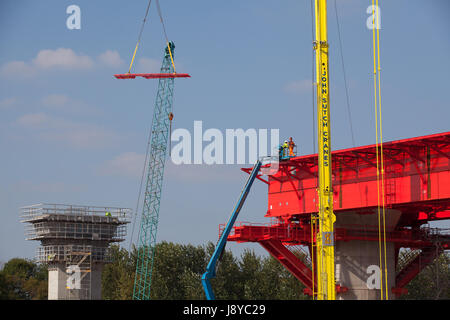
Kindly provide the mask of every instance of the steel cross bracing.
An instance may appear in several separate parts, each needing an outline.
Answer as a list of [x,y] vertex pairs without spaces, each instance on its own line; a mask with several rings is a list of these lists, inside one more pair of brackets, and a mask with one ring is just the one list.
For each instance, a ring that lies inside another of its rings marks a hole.
[[[160,78],[159,82],[152,123],[151,130],[151,145],[149,150],[147,170],[147,178],[142,215],[138,240],[138,254],[134,287],[133,295],[133,299],[138,300],[149,300],[150,298],[152,275],[155,253],[156,238],[158,225],[160,204],[165,162],[166,158],[170,123],[169,116],[172,110],[174,83],[174,77],[168,78]],[[168,47],[166,47],[160,74],[173,74],[174,72]],[[171,51],[173,56],[175,46],[170,41]]]

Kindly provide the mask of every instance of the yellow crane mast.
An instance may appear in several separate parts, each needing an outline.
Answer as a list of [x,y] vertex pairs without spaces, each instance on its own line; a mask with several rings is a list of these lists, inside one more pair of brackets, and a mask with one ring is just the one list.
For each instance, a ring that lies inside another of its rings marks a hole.
[[317,300],[335,300],[335,273],[334,250],[334,223],[336,218],[333,212],[333,193],[332,182],[330,108],[329,101],[329,65],[327,33],[327,0],[315,0],[315,37],[314,46],[316,61],[317,109],[318,133],[318,171],[319,180],[318,187],[319,204],[318,221],[318,231],[316,235],[316,256]]

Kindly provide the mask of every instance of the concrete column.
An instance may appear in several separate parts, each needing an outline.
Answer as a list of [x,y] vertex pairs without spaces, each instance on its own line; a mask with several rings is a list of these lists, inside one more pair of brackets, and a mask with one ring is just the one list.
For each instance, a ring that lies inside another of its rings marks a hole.
[[101,300],[102,296],[101,284],[103,265],[102,263],[97,263],[93,264],[90,272],[84,276],[80,283],[80,289],[67,289],[67,283],[69,275],[66,272],[66,263],[59,263],[57,264],[53,264],[49,267],[48,288],[48,300],[84,300],[88,299],[95,300]]
[[[380,287],[383,287],[383,297],[386,298],[386,284],[384,274],[384,270],[381,271],[383,275],[382,286],[380,286],[380,260],[379,241],[373,241],[355,240],[353,241],[337,241],[335,245],[336,283],[348,288],[348,292],[338,294],[336,299],[345,300],[379,300],[381,296]],[[376,208],[373,213],[365,214],[360,214],[353,212],[344,212],[337,214],[337,220],[335,224],[335,228],[345,228],[350,231],[355,230],[363,231],[361,233],[378,231],[378,214]],[[395,297],[391,292],[391,288],[395,286],[395,248],[393,243],[386,242],[387,277],[388,299],[395,299]],[[397,224],[402,212],[396,210],[386,209],[386,232],[393,230]],[[382,253],[382,260],[384,265],[384,253]],[[374,233],[377,237],[379,233]]]
[[95,263],[92,265],[91,274],[91,300],[101,300],[102,298],[102,276],[103,264],[99,263]]
[[59,263],[57,264],[53,264],[49,266],[48,283],[48,300],[62,300],[66,299],[66,290],[67,292],[66,286],[67,276],[65,270],[65,263]]

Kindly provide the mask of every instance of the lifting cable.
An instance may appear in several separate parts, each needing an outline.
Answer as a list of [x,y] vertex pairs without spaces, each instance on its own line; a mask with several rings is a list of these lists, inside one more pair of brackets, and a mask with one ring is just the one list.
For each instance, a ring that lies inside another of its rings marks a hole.
[[[339,44],[339,48],[341,59],[341,65],[342,67],[344,84],[346,96],[347,112],[350,126],[350,130],[353,148],[356,148],[356,143],[353,126],[352,116],[351,111],[349,94],[347,77],[346,76],[346,70],[344,62],[344,57],[340,25],[338,12],[337,7],[336,0],[334,0],[334,6],[336,19],[338,36]],[[362,197],[362,193],[361,186],[359,183],[359,190],[360,202],[363,203]],[[357,173],[359,177],[359,167],[357,167]]]
[[[339,19],[337,4],[337,0],[334,0],[334,8],[336,20],[338,37],[339,43],[339,49],[341,58],[341,62],[344,84],[346,97],[347,111],[350,126],[350,130],[352,142],[352,147],[354,148],[356,147],[356,143],[353,126],[352,116],[350,102],[348,84],[345,65],[344,60],[344,56],[342,40],[341,33],[341,25]],[[358,187],[360,204],[363,205],[362,186],[359,182]],[[359,166],[356,163],[356,173],[358,180],[360,176]],[[367,224],[363,222],[364,234],[367,235]],[[366,243],[366,250],[368,250],[368,243]],[[341,166],[342,169],[342,163]]]
[[174,70],[174,73],[176,73],[173,57],[171,50],[171,45],[170,47],[168,37],[167,35],[165,25],[162,16],[160,7],[159,0],[156,0],[157,9],[161,24],[162,24],[163,30],[167,45],[171,60],[172,65]]
[[[315,285],[316,279],[315,269],[316,267],[314,261],[315,257],[314,252],[318,246],[314,244],[315,240],[317,218],[313,212],[311,215],[310,221],[311,231],[310,229],[311,237],[311,246],[310,250],[311,264],[311,279],[312,290],[311,294],[312,300],[314,300],[317,289]],[[311,70],[312,98],[312,121],[313,125],[312,128],[312,137],[313,153],[316,154],[316,142],[315,137],[317,133],[316,130],[316,121],[315,116],[316,112],[315,101],[315,90],[316,86],[315,81],[315,49],[313,45],[312,56]],[[313,0],[310,0],[311,20],[311,40],[313,44],[315,40],[314,25],[314,7]],[[318,186],[318,180],[316,180],[316,189]],[[314,162],[315,164],[315,157]]]
[[353,147],[357,147],[356,146],[351,113],[348,87],[344,61],[343,50],[341,35],[339,19],[337,8],[336,0],[334,0],[334,6],[336,19],[338,35],[340,53],[341,57],[341,62],[343,73],[344,83],[346,96],[347,110],[350,126],[350,130],[352,141],[352,143]]
[[[149,130],[149,135],[147,143],[143,168],[140,183],[137,202],[136,205],[135,214],[133,219],[131,237],[130,236],[129,250],[128,250],[131,254],[131,247],[133,243],[133,239],[136,222],[137,213],[139,209],[140,199],[142,192],[143,181],[145,176],[146,170],[146,166],[148,158],[150,145],[151,143],[151,130]],[[138,238],[139,239],[140,234],[140,230],[139,229]]]
[[[316,111],[315,104],[315,87],[316,89],[315,82],[315,50],[313,45],[312,56],[312,68],[311,72],[312,94],[312,121],[313,119],[312,134],[313,154],[317,153],[316,152],[316,146],[315,137],[317,133],[316,130],[316,124],[315,115]],[[311,16],[311,26],[312,42],[313,44],[315,40],[314,27],[314,7],[313,0],[310,0]]]
[[[138,40],[134,50],[129,68],[128,73],[131,73],[131,71],[135,58],[138,49],[142,36],[145,24],[147,20],[147,18],[152,0],[149,0],[142,23],[138,37]],[[156,4],[158,13],[163,29],[163,31],[168,49],[170,55],[171,61],[174,71],[175,74],[176,72],[173,57],[166,30],[165,25],[163,20],[159,3],[159,0],[156,0]]]
[[138,47],[140,43],[143,31],[145,24],[149,11],[150,6],[151,4],[151,0],[149,0],[146,10],[145,14],[141,27],[139,34],[138,39],[132,58],[129,68],[128,73],[131,73],[131,69],[133,65],[134,60],[137,52]]
[[[386,241],[385,198],[384,185],[384,164],[383,149],[382,126],[381,99],[381,75],[380,57],[379,24],[379,11],[378,0],[374,1],[372,0],[372,7],[373,55],[374,91],[375,116],[376,134],[376,152],[377,174],[377,200],[378,222],[379,246],[380,278],[380,297],[382,301],[385,295],[385,299],[388,300],[388,291]],[[381,210],[380,207],[380,165],[381,167]],[[382,253],[384,250],[384,264],[383,262]],[[385,292],[384,294],[383,291],[383,285]],[[383,276],[385,282],[383,283]]]

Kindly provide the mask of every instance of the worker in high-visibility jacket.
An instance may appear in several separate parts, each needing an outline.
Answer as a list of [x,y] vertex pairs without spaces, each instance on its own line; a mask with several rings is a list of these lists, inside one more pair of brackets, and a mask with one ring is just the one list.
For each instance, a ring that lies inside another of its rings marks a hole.
[[292,157],[294,156],[294,147],[296,146],[291,136],[289,139],[288,145],[289,149],[289,156]]
[[105,214],[106,217],[111,217],[112,216],[110,212],[107,211]]
[[281,144],[280,151],[280,158],[285,158],[287,154],[288,146],[288,142],[286,139],[282,145]]

